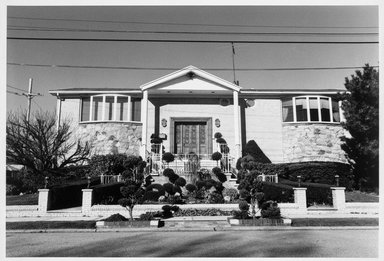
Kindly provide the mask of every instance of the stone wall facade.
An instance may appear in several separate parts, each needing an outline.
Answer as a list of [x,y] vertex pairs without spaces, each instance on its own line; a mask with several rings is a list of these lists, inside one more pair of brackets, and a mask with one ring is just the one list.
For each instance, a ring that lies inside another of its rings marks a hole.
[[80,123],[77,128],[76,133],[76,138],[83,142],[88,142],[91,147],[91,153],[94,154],[103,155],[115,153],[125,153],[131,155],[139,155],[140,151],[142,131],[142,123],[128,122],[124,123],[118,122],[94,122],[92,123]]
[[329,161],[347,163],[345,153],[341,148],[341,142],[340,137],[345,135],[345,130],[340,125],[332,124],[326,124],[322,123],[320,124],[312,123],[308,124],[304,123],[295,123],[283,124],[283,144],[284,162],[290,163],[291,162],[320,161]]

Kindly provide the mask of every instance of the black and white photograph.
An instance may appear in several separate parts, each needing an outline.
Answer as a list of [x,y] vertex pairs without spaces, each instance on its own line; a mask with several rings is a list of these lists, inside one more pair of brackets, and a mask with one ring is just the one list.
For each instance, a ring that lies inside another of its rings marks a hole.
[[73,2],[8,1],[2,6],[4,66],[3,133],[4,213],[3,258],[193,258],[341,258],[378,259],[383,257],[380,217],[379,158],[379,79],[381,29],[379,22],[382,11],[378,1],[368,1],[297,3],[240,2],[218,3],[186,2],[163,4],[149,2],[135,3],[87,1]]

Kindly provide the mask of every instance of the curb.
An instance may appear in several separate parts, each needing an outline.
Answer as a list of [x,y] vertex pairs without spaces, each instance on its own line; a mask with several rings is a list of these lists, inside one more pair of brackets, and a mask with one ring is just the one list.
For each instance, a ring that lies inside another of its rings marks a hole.
[[377,230],[380,228],[377,226],[323,226],[299,227],[280,226],[272,227],[263,227],[241,226],[237,226],[235,227],[224,227],[202,228],[119,228],[85,229],[42,229],[20,230],[6,230],[6,233],[83,233],[100,232],[98,233],[107,232],[177,232],[200,231],[220,231],[218,232],[225,231],[279,231],[286,230],[290,231],[297,230]]

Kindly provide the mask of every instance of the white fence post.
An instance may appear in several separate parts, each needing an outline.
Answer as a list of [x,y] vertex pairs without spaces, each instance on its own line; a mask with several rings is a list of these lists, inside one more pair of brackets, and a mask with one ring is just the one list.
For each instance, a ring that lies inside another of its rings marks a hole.
[[89,216],[91,211],[92,203],[92,197],[93,189],[82,189],[83,194],[82,197],[82,214],[85,215]]
[[49,205],[49,189],[39,189],[38,204],[38,210],[39,214],[46,214],[48,210]]
[[346,207],[345,200],[345,187],[331,187],[332,192],[332,196],[333,206],[337,211],[345,211]]
[[294,201],[297,206],[298,206],[299,212],[304,214],[305,213],[307,212],[307,207],[306,192],[307,188],[300,187],[298,188],[293,188],[294,192]]

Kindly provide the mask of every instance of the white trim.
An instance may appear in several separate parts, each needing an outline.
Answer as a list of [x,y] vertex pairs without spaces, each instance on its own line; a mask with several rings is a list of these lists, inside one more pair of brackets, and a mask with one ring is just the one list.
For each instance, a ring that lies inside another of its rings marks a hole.
[[222,86],[227,88],[227,89],[239,92],[241,88],[233,83],[227,81],[209,73],[191,65],[182,69],[161,77],[148,83],[141,85],[140,88],[143,91],[148,90],[157,86],[161,84],[186,75],[191,72],[195,74],[200,77],[216,83]]
[[306,96],[307,111],[307,122],[311,122],[310,111],[310,109],[309,96]]
[[318,116],[319,122],[322,122],[321,107],[320,98],[318,95],[317,100],[317,102],[318,106],[317,104],[318,108]]
[[293,97],[292,101],[293,111],[293,118],[294,122],[297,122],[296,107],[296,97]]
[[114,95],[114,99],[113,112],[113,120],[116,121],[117,111],[117,95]]
[[106,100],[106,95],[103,95],[102,98],[102,118],[101,116],[102,121],[105,121],[105,114]]
[[89,121],[93,121],[93,96],[90,96],[90,112]]
[[330,98],[328,98],[329,104],[330,118],[330,122],[334,122],[333,119],[333,114],[332,99]]
[[127,107],[128,105],[127,112],[127,120],[130,121],[132,120],[131,109],[131,105],[132,107],[131,102],[131,96],[128,96],[128,103]]

